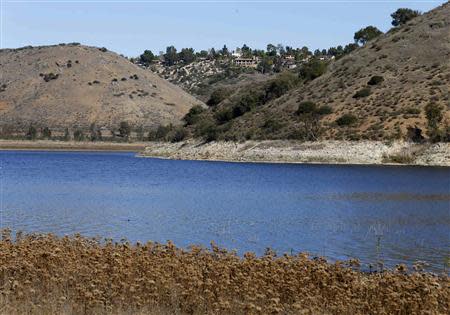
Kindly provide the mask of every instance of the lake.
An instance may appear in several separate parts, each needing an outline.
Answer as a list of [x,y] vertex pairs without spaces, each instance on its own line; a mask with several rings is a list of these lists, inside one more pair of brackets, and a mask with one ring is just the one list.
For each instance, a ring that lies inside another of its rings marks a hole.
[[1,151],[1,226],[28,232],[50,232],[60,235],[79,233],[88,236],[100,236],[119,240],[164,242],[170,240],[182,248],[194,243],[209,246],[210,240],[227,249],[236,249],[239,254],[250,250],[262,255],[268,246],[280,254],[306,252],[333,260],[357,257],[366,265],[381,259],[389,268],[399,263],[411,264],[416,261],[426,261],[429,265],[428,270],[440,272],[448,268],[450,248],[450,168],[427,167],[355,166],[232,163],[199,161],[177,161],[134,157],[135,153],[75,152]]

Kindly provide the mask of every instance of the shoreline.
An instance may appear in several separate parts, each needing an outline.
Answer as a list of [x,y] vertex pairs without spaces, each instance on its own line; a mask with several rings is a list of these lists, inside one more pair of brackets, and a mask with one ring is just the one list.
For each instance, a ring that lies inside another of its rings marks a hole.
[[78,142],[72,141],[64,142],[66,141],[39,140],[35,141],[27,140],[0,140],[0,151],[67,151],[82,152],[86,151],[97,152],[105,152],[109,151],[116,152],[141,152],[149,144],[142,142],[125,143],[107,142]]
[[136,152],[137,157],[182,160],[242,163],[295,164],[330,165],[426,166],[450,167],[450,143],[422,144],[417,144],[399,141],[390,143],[379,141],[344,141],[332,140],[312,142],[305,142],[285,140],[246,141],[241,143],[231,142],[211,142],[207,143],[197,140],[189,140],[175,143],[165,142],[133,142],[129,143],[109,142],[86,142],[42,140],[0,140],[0,151],[62,151],[85,152]]
[[330,141],[304,142],[284,140],[249,141],[241,143],[227,142],[215,142],[205,143],[194,140],[190,140],[177,143],[150,142],[144,151],[138,154],[139,157],[181,160],[216,161],[221,162],[254,163],[289,164],[303,164],[354,165],[405,166],[427,166],[450,167],[450,144],[446,143],[428,144],[417,144],[405,142],[397,142],[387,143],[379,141]]

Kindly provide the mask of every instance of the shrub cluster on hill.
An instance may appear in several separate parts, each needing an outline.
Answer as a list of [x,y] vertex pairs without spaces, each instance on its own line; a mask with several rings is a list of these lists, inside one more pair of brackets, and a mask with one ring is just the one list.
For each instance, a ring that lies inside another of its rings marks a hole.
[[56,80],[59,76],[59,74],[55,74],[52,72],[45,74],[41,73],[40,76],[44,78],[42,79],[46,82],[48,82],[52,80]]

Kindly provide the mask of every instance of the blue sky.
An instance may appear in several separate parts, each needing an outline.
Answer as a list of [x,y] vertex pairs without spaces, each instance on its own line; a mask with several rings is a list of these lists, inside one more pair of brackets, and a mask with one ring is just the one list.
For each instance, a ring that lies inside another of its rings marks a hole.
[[48,0],[38,1],[2,0],[1,43],[3,48],[12,48],[30,45],[44,45],[65,42],[80,42],[87,45],[104,46],[111,50],[130,56],[137,56],[145,49],[151,49],[155,54],[173,44],[176,48],[191,47],[197,50],[213,47],[220,48],[225,44],[232,49],[245,43],[251,47],[264,49],[268,43],[289,45],[295,47],[307,46],[311,49],[328,47],[351,42],[355,31],[367,25],[373,25],[384,31],[390,28],[390,13],[401,7],[407,7],[424,11],[428,11],[446,1],[332,1],[249,1],[243,2],[222,0],[220,3],[211,1],[173,1],[169,2],[145,0],[129,1]]

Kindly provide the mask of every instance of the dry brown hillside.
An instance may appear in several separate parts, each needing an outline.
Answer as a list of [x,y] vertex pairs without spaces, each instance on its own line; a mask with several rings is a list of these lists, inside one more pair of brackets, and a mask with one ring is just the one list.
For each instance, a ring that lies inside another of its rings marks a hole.
[[[332,107],[333,113],[321,118],[325,138],[370,139],[384,139],[405,134],[408,126],[417,126],[422,129],[426,129],[426,121],[424,111],[425,106],[430,103],[439,104],[445,111],[443,125],[449,121],[450,51],[450,4],[447,3],[410,21],[405,25],[393,29],[346,56],[330,64],[326,73],[322,76],[293,90],[281,97],[253,110],[234,120],[225,134],[225,138],[295,138],[295,134],[302,125],[302,116],[296,113],[300,103],[306,101],[314,102],[319,107],[325,105]],[[335,120],[345,114],[353,114],[358,118],[357,122],[351,126],[338,126]],[[354,94],[363,89],[370,89],[369,96],[356,98]],[[381,76],[383,81],[373,85],[367,84],[373,76]]]
[[41,127],[60,128],[87,127],[94,122],[100,127],[116,126],[122,121],[127,121],[133,126],[141,125],[145,127],[171,123],[178,123],[193,105],[202,103],[179,88],[151,73],[142,69],[115,53],[102,49],[73,44],[0,50],[1,75],[0,80],[0,119],[3,127],[12,127],[22,129],[28,128],[30,123]]

